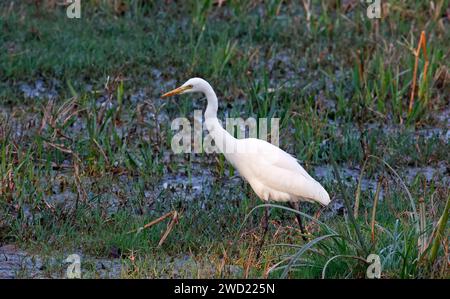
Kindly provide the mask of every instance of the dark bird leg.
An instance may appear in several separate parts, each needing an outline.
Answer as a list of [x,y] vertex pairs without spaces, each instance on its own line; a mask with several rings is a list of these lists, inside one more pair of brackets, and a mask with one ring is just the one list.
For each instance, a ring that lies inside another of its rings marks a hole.
[[[302,234],[302,239],[305,241],[307,241],[307,239],[305,235],[305,231],[304,227],[302,223],[301,215],[296,213],[295,214],[295,215],[297,219],[300,229],[300,230]],[[299,206],[297,202],[288,202],[289,205],[291,209],[293,209],[297,211],[299,211]]]
[[266,206],[264,211],[264,215],[262,218],[261,222],[261,226],[263,231],[261,240],[259,245],[258,246],[256,259],[258,260],[260,256],[262,247],[263,247],[265,241],[265,237],[267,233],[268,229],[269,221],[269,208],[270,207]]

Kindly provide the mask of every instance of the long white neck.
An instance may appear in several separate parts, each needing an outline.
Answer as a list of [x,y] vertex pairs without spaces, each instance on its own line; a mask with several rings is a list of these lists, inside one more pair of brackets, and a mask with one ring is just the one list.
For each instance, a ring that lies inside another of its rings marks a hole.
[[205,113],[205,120],[212,119],[217,119],[218,101],[217,97],[212,87],[207,83],[207,85],[205,85],[204,93],[207,99],[207,107]]
[[207,99],[207,107],[204,115],[205,117],[205,124],[212,138],[214,139],[216,147],[223,153],[227,153],[225,149],[230,149],[234,146],[235,142],[235,138],[226,131],[221,125],[217,117],[218,104],[218,100],[216,95],[212,87],[208,83],[204,87],[203,91]]

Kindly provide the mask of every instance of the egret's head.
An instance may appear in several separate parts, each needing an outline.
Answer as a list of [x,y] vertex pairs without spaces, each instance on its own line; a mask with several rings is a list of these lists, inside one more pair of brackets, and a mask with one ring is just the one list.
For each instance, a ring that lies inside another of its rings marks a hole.
[[191,78],[182,85],[179,87],[162,95],[161,97],[163,98],[179,94],[189,93],[196,92],[204,92],[206,87],[209,85],[204,79],[198,78]]

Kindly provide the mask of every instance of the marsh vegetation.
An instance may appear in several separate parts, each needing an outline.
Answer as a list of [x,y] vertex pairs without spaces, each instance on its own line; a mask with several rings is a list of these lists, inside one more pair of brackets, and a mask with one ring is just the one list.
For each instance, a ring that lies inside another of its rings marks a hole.
[[[366,257],[371,253],[380,255],[383,278],[448,278],[448,245],[450,101],[449,75],[449,1],[383,1],[382,19],[368,19],[365,4],[358,1],[214,1],[210,0],[194,1],[82,1],[82,18],[67,19],[65,9],[55,1],[5,1],[0,2],[0,252],[9,255],[9,264],[0,256],[0,277],[64,277],[66,267],[61,261],[74,252],[83,256],[83,277],[215,277],[364,278],[367,267]],[[195,75],[211,81],[220,99],[219,118],[280,117],[280,147],[297,157],[308,172],[320,181],[328,191],[333,201],[325,210],[307,203],[301,206],[311,235],[308,242],[301,240],[293,210],[272,205],[268,239],[258,260],[255,252],[260,236],[261,202],[220,154],[174,154],[171,150],[171,120],[180,117],[193,118],[194,109],[203,109],[206,103],[198,96],[186,96],[167,101],[159,96]],[[144,226],[167,213],[173,213],[155,226]]]

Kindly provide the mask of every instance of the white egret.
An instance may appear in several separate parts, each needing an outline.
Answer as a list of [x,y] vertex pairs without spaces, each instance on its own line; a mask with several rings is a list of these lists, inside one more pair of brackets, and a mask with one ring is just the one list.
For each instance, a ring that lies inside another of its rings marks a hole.
[[[179,94],[198,92],[203,93],[207,99],[207,107],[205,113],[205,124],[218,149],[239,173],[250,185],[259,198],[266,202],[272,201],[281,202],[288,202],[292,208],[298,209],[298,203],[302,201],[315,202],[325,206],[329,204],[330,198],[326,190],[314,179],[307,173],[294,157],[274,145],[263,140],[253,138],[241,139],[236,139],[221,126],[217,117],[218,101],[216,94],[208,82],[200,78],[191,78],[181,86],[162,95],[163,98]],[[266,209],[264,220],[263,242],[268,226],[268,210]],[[304,230],[301,220],[300,215],[296,215],[304,238]]]

